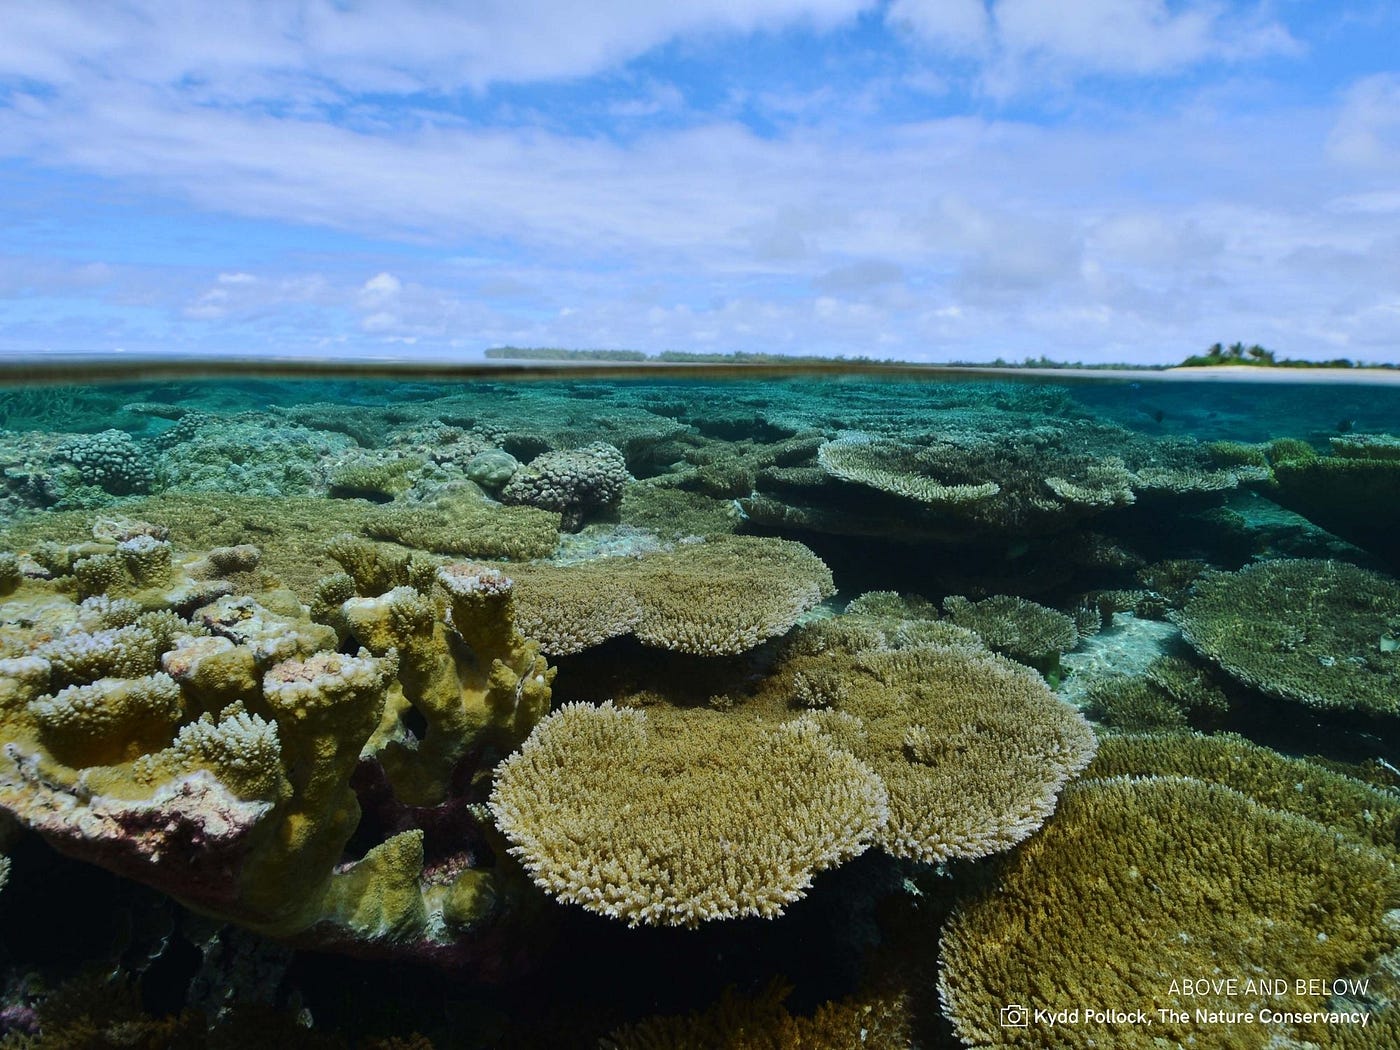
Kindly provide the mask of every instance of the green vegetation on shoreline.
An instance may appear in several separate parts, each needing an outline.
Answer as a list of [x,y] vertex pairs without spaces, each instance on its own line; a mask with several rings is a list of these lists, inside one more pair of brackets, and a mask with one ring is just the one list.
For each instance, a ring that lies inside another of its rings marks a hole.
[[[696,352],[669,350],[651,354],[637,350],[611,349],[571,349],[551,347],[507,347],[488,348],[483,355],[489,360],[534,361],[573,361],[633,363],[776,365],[845,363],[863,366],[903,366],[911,363],[892,358],[875,359],[864,355],[854,356],[793,355],[767,352]],[[1248,346],[1237,342],[1227,347],[1217,342],[1201,354],[1192,355],[1176,366],[1123,363],[1093,363],[1056,361],[1042,355],[1015,361],[999,357],[992,361],[957,361],[939,362],[946,367],[1160,371],[1175,367],[1246,366],[1288,368],[1381,369],[1394,370],[1400,365],[1387,363],[1372,364],[1341,358],[1324,361],[1311,361],[1277,357],[1275,352],[1256,344]]]

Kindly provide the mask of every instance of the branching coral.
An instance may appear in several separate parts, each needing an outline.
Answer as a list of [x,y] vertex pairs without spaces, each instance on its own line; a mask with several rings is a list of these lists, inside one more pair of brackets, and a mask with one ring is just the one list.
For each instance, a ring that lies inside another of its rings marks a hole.
[[865,765],[827,740],[815,723],[804,719],[767,729],[702,710],[666,713],[569,703],[542,723],[521,749],[498,766],[490,807],[518,857],[539,886],[558,899],[629,923],[694,926],[704,921],[750,915],[772,917],[805,894],[815,873],[863,852],[888,815],[885,787]]
[[1049,670],[1057,666],[1060,654],[1073,650],[1078,643],[1078,635],[1073,619],[1063,613],[1015,596],[998,595],[976,602],[956,595],[945,599],[944,608],[951,622],[975,632],[990,648],[1042,669]]
[[[1225,787],[1185,778],[1091,780],[1067,789],[1055,820],[1007,862],[995,884],[960,905],[943,933],[940,986],[946,1014],[960,1038],[970,1045],[1029,1045],[1040,1029],[1004,1029],[1000,1010],[1010,1002],[1052,1011],[1100,1004],[1128,1011],[1143,1007],[1152,1023],[1146,1025],[1086,1018],[1066,1031],[1065,1045],[1133,1048],[1172,1045],[1219,1045],[1224,1033],[1247,1032],[1243,1047],[1323,1038],[1321,1018],[1290,1023],[1287,1013],[1326,1010],[1327,999],[1306,982],[1351,974],[1395,947],[1400,937],[1386,915],[1400,900],[1400,871],[1386,855],[1305,818],[1268,809]],[[1265,1006],[1283,1016],[1277,1022],[1244,1028],[1204,1020],[1198,1011],[1258,1011]],[[1205,975],[1237,975],[1238,980],[1181,987],[1180,979]],[[1283,979],[1263,989],[1255,977]]]
[[1400,711],[1400,654],[1384,642],[1400,636],[1400,584],[1385,576],[1341,562],[1310,560],[1279,560],[1250,565],[1237,573],[1215,573],[1200,580],[1177,618],[1186,640],[1232,677],[1270,695],[1320,708],[1361,709],[1390,714]]
[[518,574],[520,622],[551,656],[571,653],[630,632],[645,645],[700,655],[734,654],[745,651],[790,629],[800,617],[834,591],[830,570],[804,546],[789,541],[752,537],[715,537],[704,543],[691,543],[636,558],[611,558],[567,567],[546,565],[522,566]]

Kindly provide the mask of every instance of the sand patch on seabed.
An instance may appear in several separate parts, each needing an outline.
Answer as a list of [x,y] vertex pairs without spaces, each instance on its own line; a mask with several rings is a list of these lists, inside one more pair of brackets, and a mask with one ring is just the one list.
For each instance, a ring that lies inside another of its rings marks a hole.
[[1115,613],[1113,626],[1081,641],[1077,649],[1061,658],[1061,667],[1069,673],[1059,687],[1059,694],[1067,701],[1079,707],[1083,707],[1088,692],[1095,684],[1106,679],[1121,676],[1143,676],[1152,661],[1173,651],[1179,643],[1180,631],[1175,625],[1163,621],[1140,619],[1129,613]]

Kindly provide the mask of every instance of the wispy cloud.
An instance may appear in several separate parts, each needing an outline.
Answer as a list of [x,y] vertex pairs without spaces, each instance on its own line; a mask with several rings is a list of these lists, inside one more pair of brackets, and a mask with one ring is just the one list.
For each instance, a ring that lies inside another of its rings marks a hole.
[[[400,345],[451,353],[501,342],[658,347],[694,345],[941,357],[1035,354],[1174,358],[1217,339],[1249,338],[1290,352],[1394,356],[1400,337],[1394,258],[1400,257],[1400,72],[1373,68],[1270,100],[1267,62],[1303,69],[1321,42],[1284,23],[1270,5],[1118,0],[1057,4],[1044,0],[774,0],[743,4],[479,4],[450,11],[424,3],[170,4],[136,0],[106,8],[56,0],[15,7],[0,38],[0,165],[48,179],[45,220],[20,223],[0,267],[0,296],[23,305],[0,324],[0,348],[49,347],[54,338],[165,342],[193,348]],[[140,224],[163,224],[162,251],[141,254]],[[706,73],[722,56],[729,80]],[[1114,96],[1104,81],[1136,86]]]

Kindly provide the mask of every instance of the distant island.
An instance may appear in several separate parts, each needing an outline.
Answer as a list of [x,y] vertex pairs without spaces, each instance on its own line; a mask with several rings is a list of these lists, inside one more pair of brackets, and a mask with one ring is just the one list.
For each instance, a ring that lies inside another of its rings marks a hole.
[[[582,361],[608,363],[653,363],[749,365],[842,364],[899,367],[908,366],[911,362],[890,358],[877,359],[866,356],[791,355],[767,352],[696,352],[669,350],[651,354],[638,350],[614,349],[572,349],[549,347],[507,347],[488,348],[483,354],[487,359],[521,361]],[[1216,342],[1203,353],[1190,356],[1177,365],[1063,362],[1040,356],[1014,361],[998,357],[992,361],[951,361],[938,363],[950,367],[1160,371],[1172,368],[1191,368],[1221,366],[1249,366],[1267,368],[1361,369],[1372,368],[1395,370],[1400,365],[1363,363],[1344,358],[1322,361],[1313,361],[1278,357],[1275,352],[1257,344],[1249,345],[1237,342],[1227,346]]]

